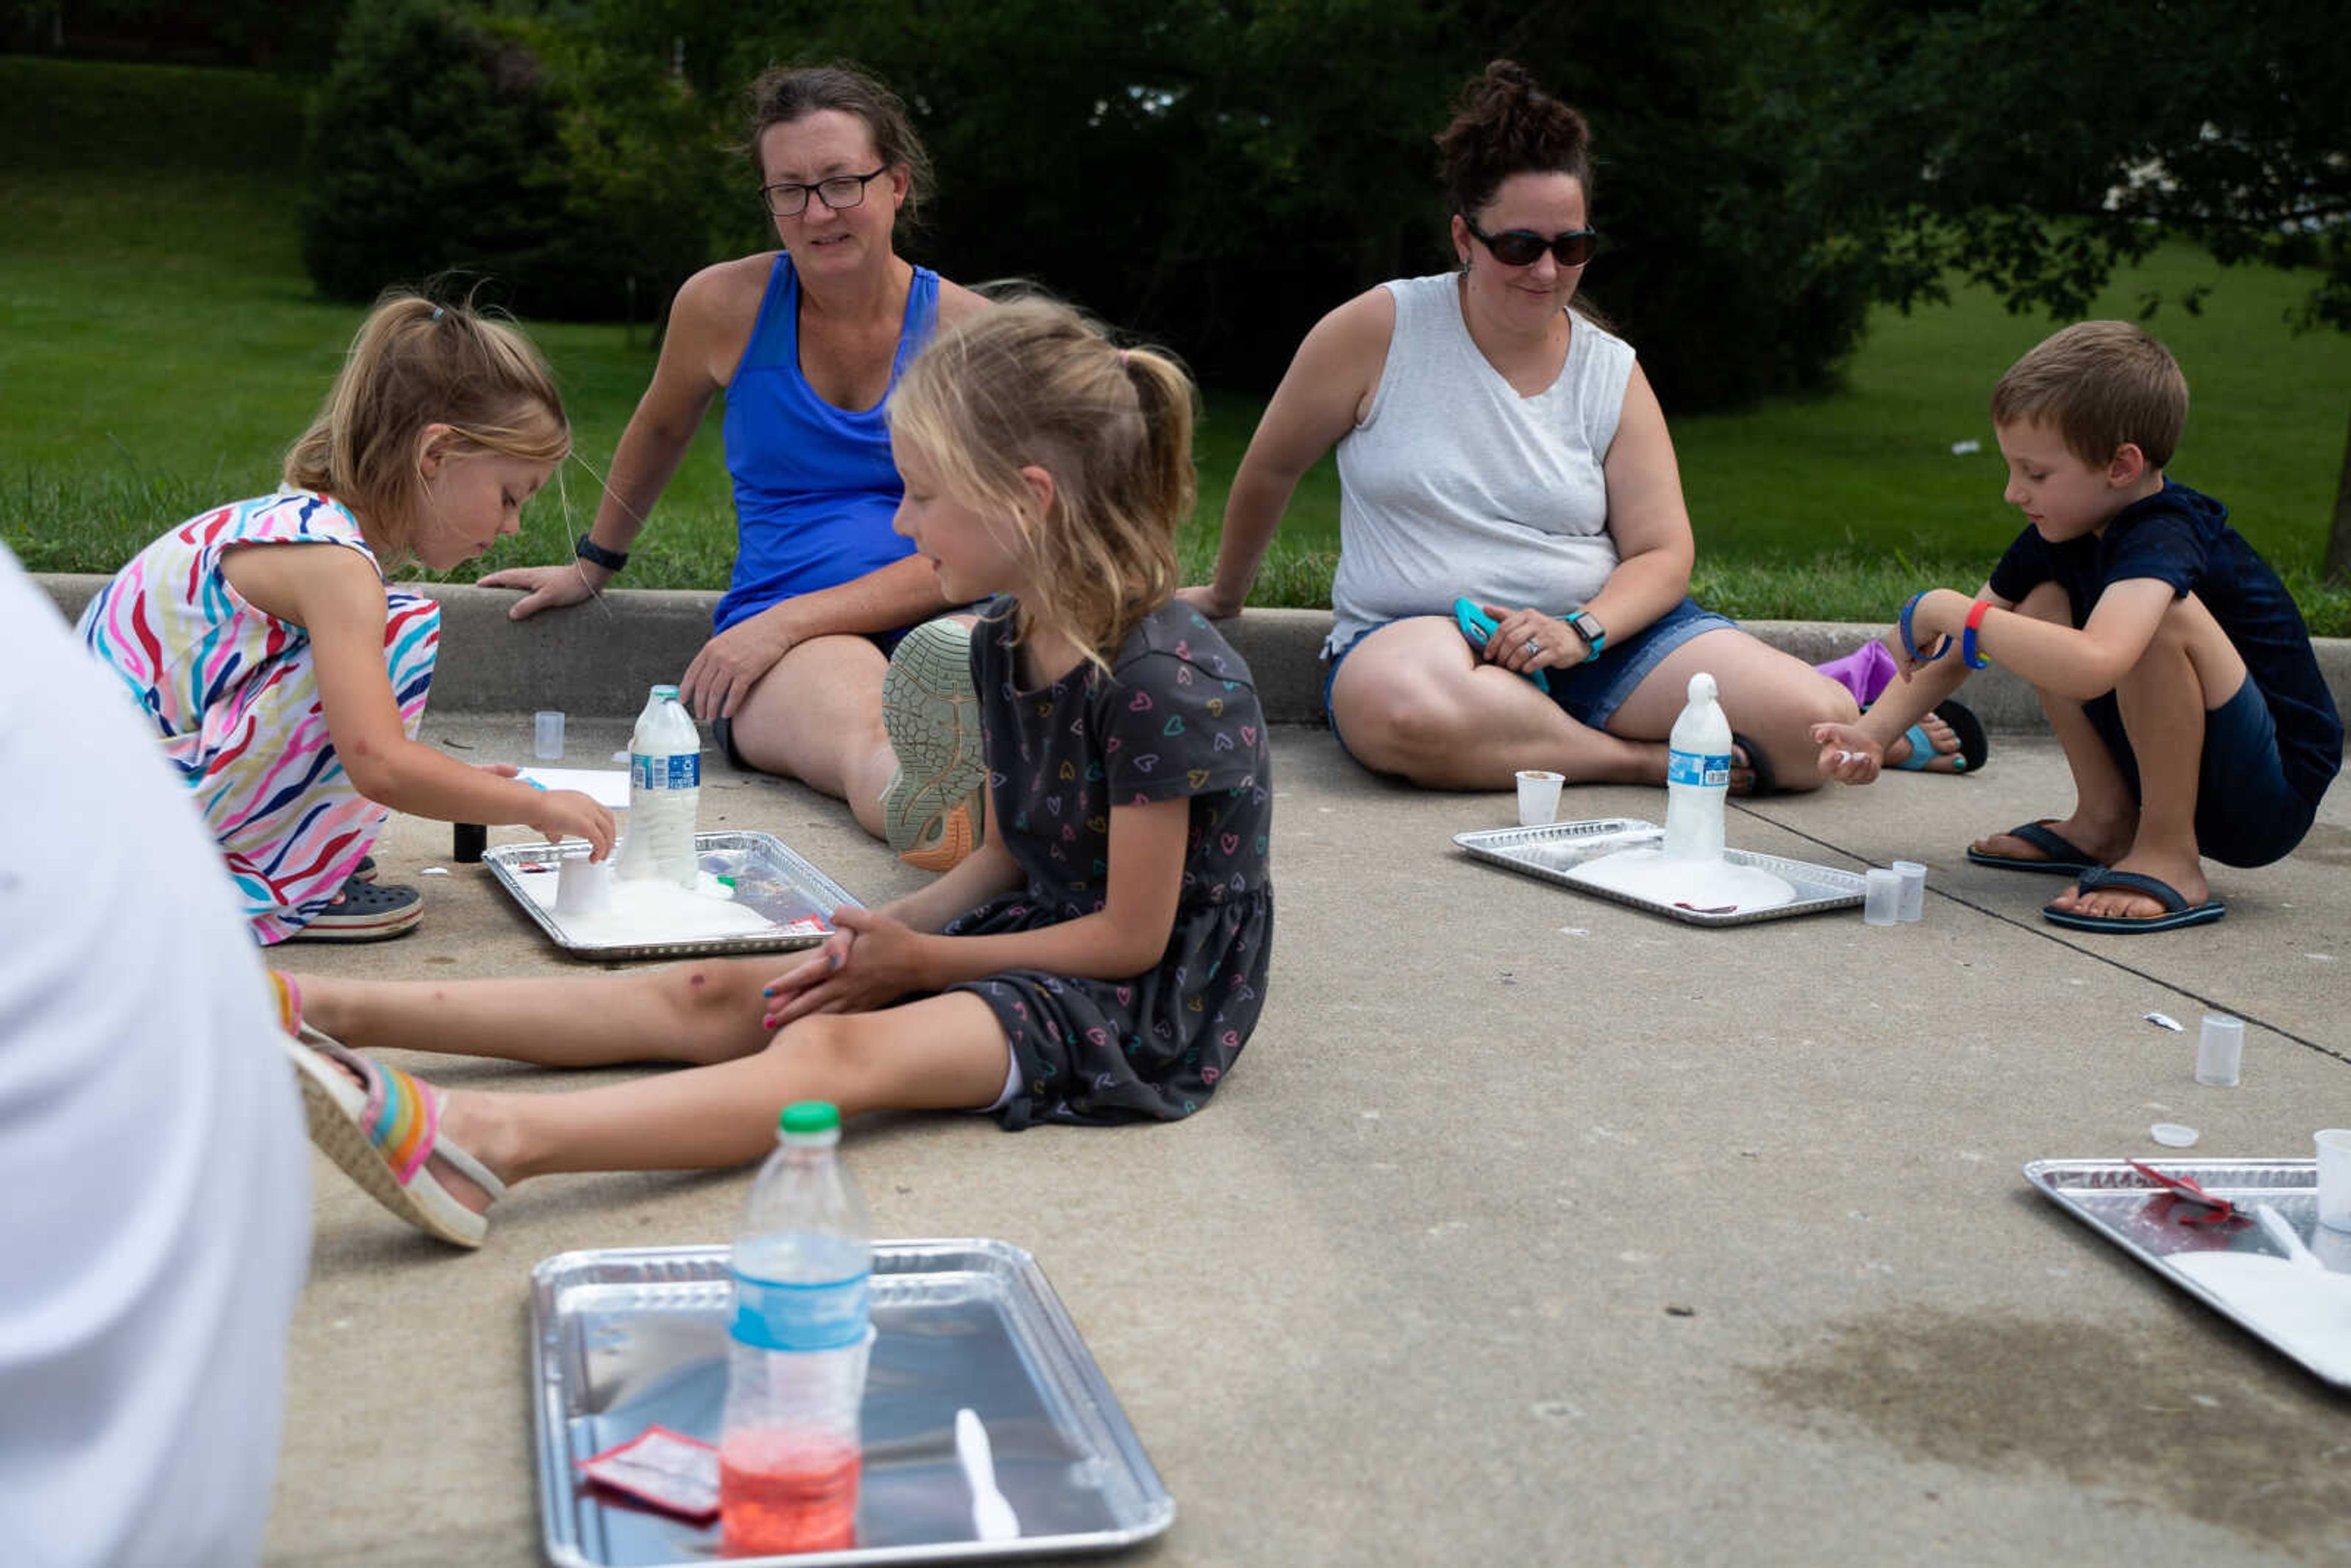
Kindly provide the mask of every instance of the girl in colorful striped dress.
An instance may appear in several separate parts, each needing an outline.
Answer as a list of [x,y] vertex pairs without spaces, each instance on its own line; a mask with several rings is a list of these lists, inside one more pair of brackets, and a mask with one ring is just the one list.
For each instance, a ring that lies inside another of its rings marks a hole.
[[153,727],[219,845],[256,941],[378,939],[410,929],[423,913],[416,890],[359,880],[370,848],[392,809],[445,821],[520,825],[588,839],[601,859],[615,838],[611,814],[583,793],[539,790],[517,779],[512,767],[470,767],[415,740],[437,650],[438,606],[424,596],[387,588],[384,570],[412,558],[436,572],[478,556],[518,527],[518,510],[569,452],[569,426],[545,363],[520,332],[465,308],[400,294],[382,300],[363,324],[319,415],[287,453],[280,492],[214,508],[165,533],[128,563],[89,604],[78,628],[86,646],[118,674]]

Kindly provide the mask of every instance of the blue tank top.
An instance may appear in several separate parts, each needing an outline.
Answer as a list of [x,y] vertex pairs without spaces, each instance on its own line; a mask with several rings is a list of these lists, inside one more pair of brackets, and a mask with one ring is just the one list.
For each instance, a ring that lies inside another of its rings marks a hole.
[[800,372],[797,330],[799,293],[790,257],[779,252],[747,349],[727,390],[721,434],[738,516],[738,545],[730,588],[715,610],[714,629],[718,632],[785,599],[852,580],[910,555],[914,547],[890,528],[903,489],[891,455],[884,409],[906,366],[933,336],[936,325],[937,274],[915,267],[887,391],[872,409],[852,413],[834,407],[817,394]]

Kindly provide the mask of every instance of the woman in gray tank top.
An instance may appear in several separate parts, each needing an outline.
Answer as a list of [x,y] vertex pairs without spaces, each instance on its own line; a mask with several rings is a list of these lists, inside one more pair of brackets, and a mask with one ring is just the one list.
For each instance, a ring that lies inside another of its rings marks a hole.
[[[1387,283],[1339,307],[1310,331],[1266,412],[1231,486],[1215,580],[1184,595],[1210,616],[1237,614],[1299,476],[1335,444],[1342,486],[1342,540],[1324,699],[1342,745],[1367,767],[1440,789],[1509,789],[1519,768],[1552,768],[1577,781],[1664,783],[1668,736],[1694,672],[1712,673],[1739,739],[1734,788],[1813,788],[1822,781],[1813,725],[1853,722],[1857,704],[1847,687],[1695,604],[1686,593],[1695,549],[1666,419],[1630,346],[1573,305],[1591,250],[1589,132],[1580,113],[1541,91],[1522,67],[1499,60],[1466,92],[1460,111],[1440,138],[1459,273]],[[1924,727],[1938,767],[1956,770],[1958,740],[1938,718]]]

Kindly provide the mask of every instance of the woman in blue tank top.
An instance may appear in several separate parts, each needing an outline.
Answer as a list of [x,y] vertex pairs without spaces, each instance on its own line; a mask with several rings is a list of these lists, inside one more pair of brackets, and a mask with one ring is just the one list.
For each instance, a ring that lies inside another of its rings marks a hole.
[[986,307],[980,297],[900,257],[892,245],[895,220],[927,187],[930,162],[895,95],[855,70],[831,67],[769,71],[753,85],[749,147],[781,249],[717,264],[690,277],[674,298],[657,369],[618,445],[595,520],[569,565],[507,570],[483,578],[484,586],[526,589],[513,617],[585,601],[611,580],[717,394],[726,394],[722,434],[738,514],[738,555],[709,641],[681,677],[682,696],[737,760],[845,799],[862,825],[921,863],[945,826],[883,800],[905,792],[951,811],[978,780],[976,722],[957,697],[908,687],[903,698],[939,709],[913,718],[925,735],[972,730],[968,747],[952,743],[902,772],[882,722],[886,651],[902,632],[947,608],[932,570],[891,527],[903,488],[892,459],[883,405],[904,367],[938,329]]

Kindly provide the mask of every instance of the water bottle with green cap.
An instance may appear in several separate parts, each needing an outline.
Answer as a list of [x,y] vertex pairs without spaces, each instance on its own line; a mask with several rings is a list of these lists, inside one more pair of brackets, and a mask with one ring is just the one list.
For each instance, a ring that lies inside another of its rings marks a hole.
[[869,1301],[872,1252],[870,1211],[838,1155],[840,1119],[836,1106],[820,1101],[788,1105],[778,1119],[778,1145],[757,1177],[734,1242],[728,1385],[721,1448],[722,1531],[726,1551],[736,1554],[844,1549],[852,1545],[860,1464],[860,1407],[872,1334]]

